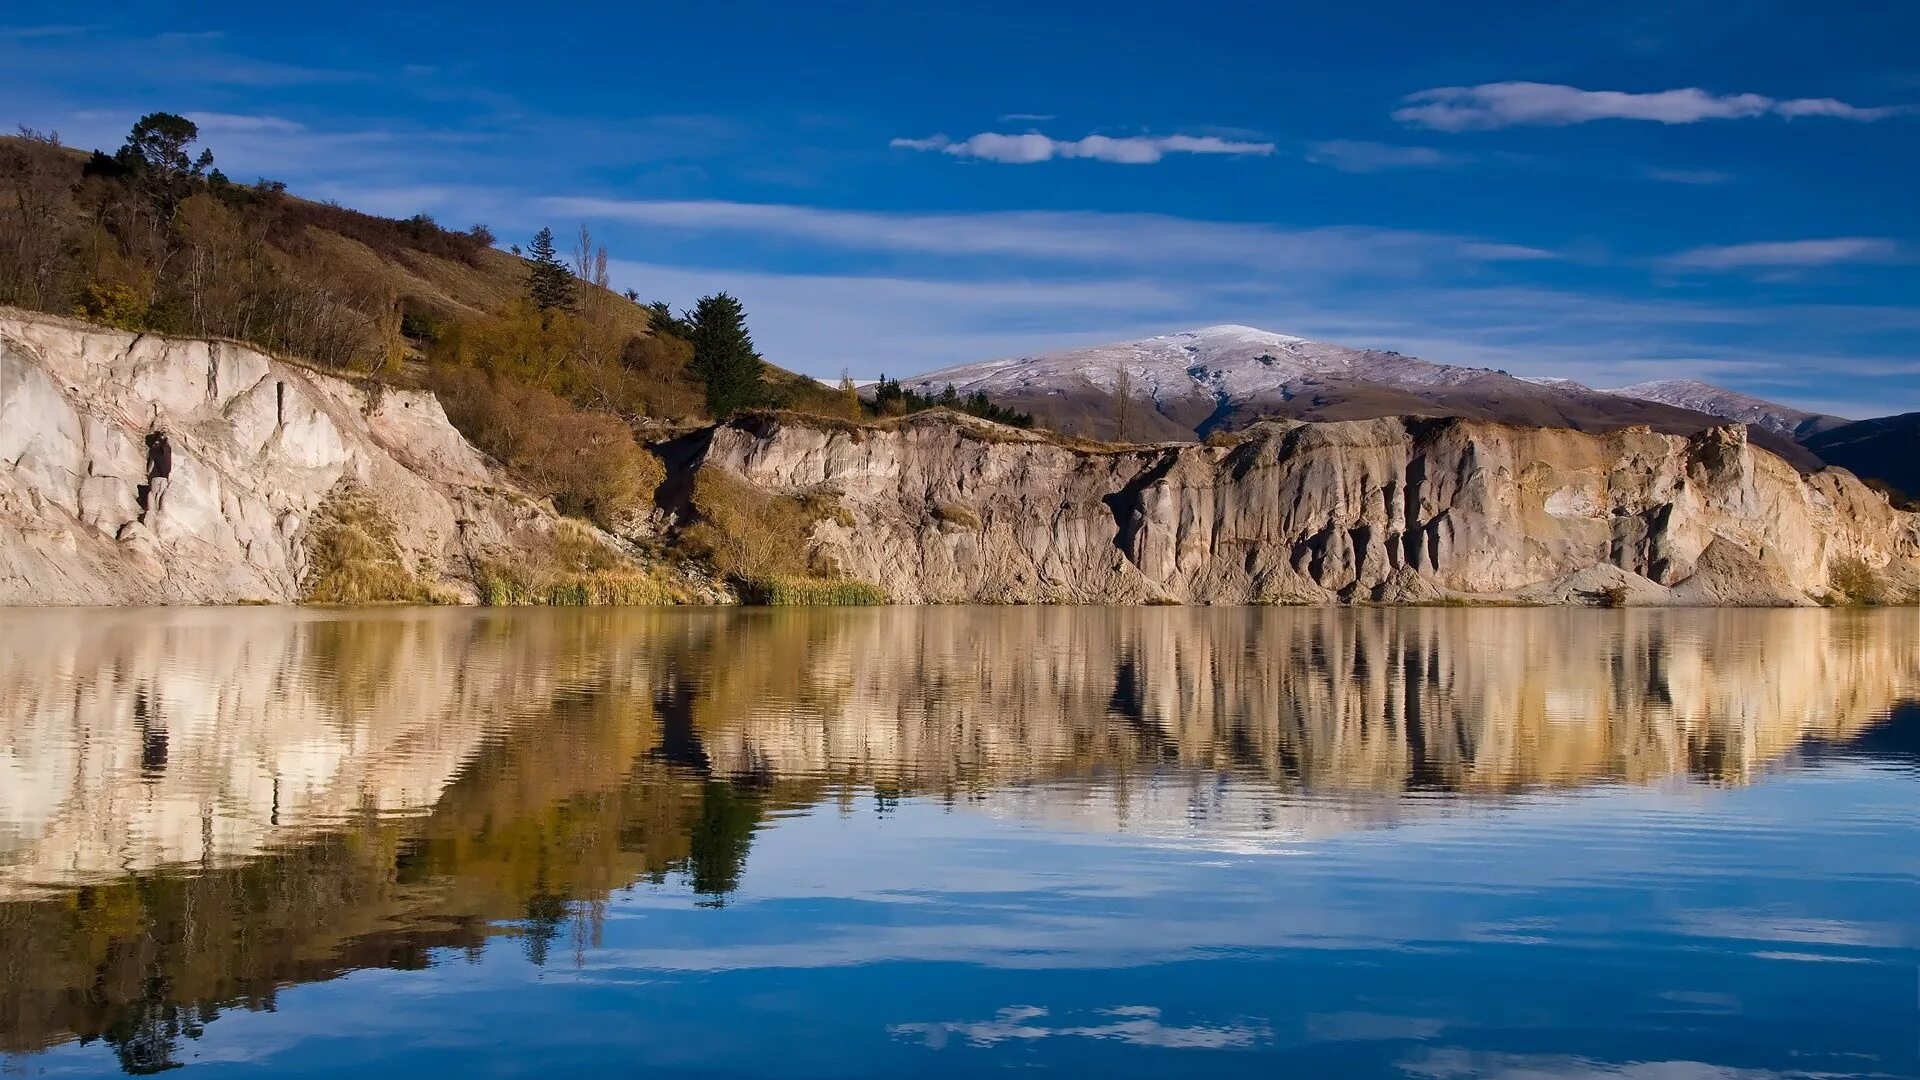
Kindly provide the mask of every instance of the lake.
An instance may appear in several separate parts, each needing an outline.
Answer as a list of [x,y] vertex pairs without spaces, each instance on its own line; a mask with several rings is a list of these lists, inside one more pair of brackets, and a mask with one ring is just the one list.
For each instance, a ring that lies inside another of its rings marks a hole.
[[1920,611],[1640,611],[1467,609],[889,608],[826,610],[0,611],[0,1069],[29,1076],[139,1072],[420,1075],[910,1076],[1045,1067],[1079,1074],[1687,1079],[1920,1075]]

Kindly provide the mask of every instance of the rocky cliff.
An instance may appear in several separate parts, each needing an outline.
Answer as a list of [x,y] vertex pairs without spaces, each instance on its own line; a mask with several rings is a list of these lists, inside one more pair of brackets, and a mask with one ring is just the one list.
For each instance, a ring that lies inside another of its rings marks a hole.
[[[1459,598],[1545,603],[1801,605],[1834,598],[1897,600],[1920,597],[1920,516],[1901,512],[1842,469],[1803,475],[1731,426],[1683,436],[1632,428],[1601,434],[1460,419],[1412,418],[1257,424],[1231,445],[1100,446],[934,411],[887,425],[858,425],[778,414],[755,415],[660,447],[672,473],[659,501],[686,524],[685,482],[699,468],[723,469],[763,491],[838,501],[807,538],[819,558],[905,602],[1249,603],[1428,602]],[[609,538],[560,520],[515,488],[457,433],[432,395],[322,374],[239,345],[117,332],[43,316],[0,310],[0,605],[291,602],[306,597],[343,504],[375,516],[392,565],[435,597],[477,601],[486,566],[538,563],[563,526],[623,567],[632,563]],[[175,466],[163,513],[140,520],[146,433],[162,425],[172,434]]]
[[[552,513],[514,489],[452,427],[434,396],[317,374],[237,344],[133,334],[12,310],[0,312],[0,605],[288,602],[300,599],[311,566],[316,520],[330,500],[355,489],[391,529],[395,560],[447,597],[475,600],[474,568],[486,559],[537,548],[556,526]],[[160,513],[141,523],[140,488],[146,481],[145,434],[160,425],[168,429],[174,450],[171,484]]]
[[1883,598],[1912,597],[1920,580],[1920,516],[1901,512],[1842,470],[1803,476],[1778,457],[1749,445],[1741,426],[1716,428],[1688,437],[1631,429],[1602,434],[1464,420],[1395,418],[1340,423],[1262,423],[1231,447],[1169,444],[1111,449],[1015,431],[947,414],[921,414],[887,429],[833,426],[774,415],[715,429],[698,459],[768,489],[836,494],[847,513],[819,523],[814,539],[845,573],[882,584],[898,600],[916,602],[1419,602],[1459,597],[1562,603],[1802,605],[1871,586]]

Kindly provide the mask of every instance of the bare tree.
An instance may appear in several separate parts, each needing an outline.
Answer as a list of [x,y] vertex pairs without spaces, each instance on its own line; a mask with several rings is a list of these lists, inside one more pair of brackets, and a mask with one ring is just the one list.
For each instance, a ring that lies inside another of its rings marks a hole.
[[1130,435],[1130,415],[1132,391],[1132,375],[1124,363],[1116,364],[1113,395],[1115,399],[1114,434],[1114,442],[1127,442]]

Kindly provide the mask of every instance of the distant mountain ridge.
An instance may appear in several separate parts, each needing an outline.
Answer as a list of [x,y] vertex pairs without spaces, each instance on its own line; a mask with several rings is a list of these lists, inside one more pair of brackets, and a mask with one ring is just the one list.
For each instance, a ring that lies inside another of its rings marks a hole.
[[1808,471],[1821,463],[1795,441],[1795,426],[1845,423],[1699,383],[1693,389],[1653,383],[1616,391],[1598,390],[1570,380],[1521,378],[1502,371],[1435,363],[1387,350],[1357,349],[1230,323],[1142,339],[955,366],[902,381],[910,388],[935,394],[951,383],[961,395],[983,390],[998,404],[1032,413],[1042,425],[1089,437],[1143,440],[1190,440],[1246,426],[1259,419],[1348,420],[1397,415],[1453,416],[1591,432],[1642,424],[1665,433],[1690,434],[1730,419],[1752,425],[1751,438]]
[[1617,395],[1662,403],[1760,427],[1786,437],[1799,440],[1854,422],[1846,418],[1798,409],[1693,379],[1669,379],[1644,382],[1605,391]]

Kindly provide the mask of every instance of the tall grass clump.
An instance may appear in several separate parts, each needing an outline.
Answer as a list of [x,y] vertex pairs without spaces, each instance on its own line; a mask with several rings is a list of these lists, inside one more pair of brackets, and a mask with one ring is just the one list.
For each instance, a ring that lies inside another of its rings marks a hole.
[[794,495],[765,491],[723,470],[703,466],[695,476],[691,497],[696,520],[681,533],[682,545],[734,585],[745,603],[776,605],[884,604],[886,595],[874,585],[846,577],[810,551],[810,536],[821,521],[831,520],[850,528],[853,519],[832,495],[820,491]]
[[1826,599],[1829,605],[1844,604],[1858,606],[1876,606],[1893,605],[1909,602],[1911,598],[1908,592],[1897,585],[1884,573],[1868,565],[1864,560],[1849,557],[1834,560],[1830,569],[1829,585],[1832,591]]
[[314,514],[307,538],[309,566],[302,598],[308,603],[350,605],[401,603],[452,603],[456,598],[436,584],[421,577],[404,563],[392,522],[363,489],[349,482],[338,487]]
[[870,606],[887,604],[890,600],[884,591],[871,583],[849,578],[836,579],[773,577],[742,584],[741,590],[743,602],[766,606]]
[[482,602],[490,606],[657,606],[685,602],[686,594],[654,570],[638,567],[584,528],[571,522],[559,521],[548,543],[482,562],[477,576]]

